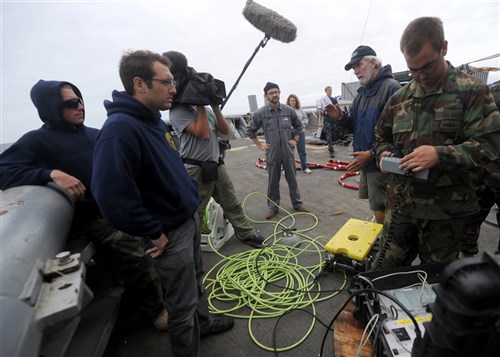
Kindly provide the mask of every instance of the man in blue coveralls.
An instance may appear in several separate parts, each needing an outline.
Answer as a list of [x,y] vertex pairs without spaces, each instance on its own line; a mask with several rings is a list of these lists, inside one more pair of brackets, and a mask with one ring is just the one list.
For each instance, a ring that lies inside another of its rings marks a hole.
[[[309,212],[304,206],[300,194],[296,177],[296,170],[294,158],[294,150],[302,130],[302,125],[294,110],[290,107],[280,103],[280,90],[278,85],[269,81],[264,87],[264,91],[268,104],[258,109],[253,115],[246,132],[247,136],[256,144],[258,148],[266,153],[266,160],[268,176],[268,212],[265,219],[271,219],[276,216],[279,210],[280,197],[279,184],[282,167],[284,172],[286,180],[289,186],[290,197],[294,210],[301,212]],[[263,128],[265,139],[265,144],[258,139],[256,134],[259,128]],[[290,139],[292,129],[295,134],[294,138]]]

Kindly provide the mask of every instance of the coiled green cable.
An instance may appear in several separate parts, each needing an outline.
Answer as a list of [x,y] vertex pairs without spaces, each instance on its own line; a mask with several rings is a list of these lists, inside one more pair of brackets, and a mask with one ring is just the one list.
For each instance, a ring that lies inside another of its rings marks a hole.
[[[248,319],[248,328],[251,339],[264,350],[281,352],[291,350],[305,341],[312,331],[317,321],[314,317],[304,335],[291,345],[283,347],[276,347],[268,346],[258,340],[252,329],[254,319],[276,318],[295,310],[310,307],[315,315],[316,310],[315,303],[327,300],[335,296],[346,286],[347,281],[346,274],[340,288],[322,297],[321,286],[317,278],[324,264],[324,244],[328,240],[324,237],[309,238],[305,233],[316,227],[319,219],[311,213],[290,213],[280,207],[284,211],[289,214],[279,221],[257,221],[247,217],[251,222],[258,223],[275,224],[274,233],[265,240],[263,249],[252,249],[226,257],[213,248],[211,240],[208,241],[213,250],[222,259],[207,272],[204,279],[210,312],[217,314],[223,314],[236,318]],[[282,234],[294,226],[298,215],[307,215],[313,217],[313,224],[306,228],[294,230],[294,234],[301,237],[300,241],[291,246],[280,243],[283,239]],[[303,254],[316,255],[317,259],[315,264],[303,266],[300,259]],[[243,208],[248,198],[253,195],[260,195],[267,198],[263,193],[255,192],[246,196],[243,202]],[[292,221],[290,225],[285,224],[288,220]]]

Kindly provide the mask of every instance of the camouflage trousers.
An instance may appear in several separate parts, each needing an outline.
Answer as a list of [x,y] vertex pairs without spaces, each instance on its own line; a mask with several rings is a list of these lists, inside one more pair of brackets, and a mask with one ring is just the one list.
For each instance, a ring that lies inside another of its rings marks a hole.
[[[189,176],[197,182],[200,203],[197,211],[202,223],[202,230],[206,228],[205,215],[206,208],[209,202],[212,197],[222,208],[225,216],[232,225],[237,236],[241,239],[245,239],[250,238],[256,235],[255,229],[246,217],[242,207],[236,195],[232,181],[227,172],[225,165],[218,165],[218,180],[207,182],[202,181],[202,167],[194,166],[187,169]],[[210,233],[204,231],[201,233]]]
[[345,134],[345,129],[337,123],[336,119],[330,118],[326,118],[326,116],[323,120],[323,130],[325,133],[326,141],[328,144],[328,151],[331,153],[335,151],[334,145],[336,141],[344,138]]
[[459,254],[458,246],[463,234],[464,218],[457,218],[445,220],[429,220],[419,219],[397,213],[392,210],[388,210],[389,214],[386,213],[386,220],[384,224],[384,241],[382,245],[381,268],[382,270],[411,265],[414,259],[419,258],[422,264],[428,264],[442,262],[450,262],[458,259]]
[[326,138],[329,152],[331,153],[334,152],[334,144],[335,142],[338,138],[338,126],[336,123],[335,119],[324,118],[323,123],[323,129],[325,133]]
[[[483,186],[482,190],[476,190],[476,195],[481,210],[477,213],[466,217],[465,220],[463,237],[459,245],[459,251],[460,251],[466,254],[477,254],[479,250],[478,246],[478,242],[481,226],[487,217],[491,209],[495,203],[500,207],[500,193]],[[497,210],[497,224],[500,228],[500,210]],[[499,236],[498,250],[500,251],[500,238]]]
[[145,318],[152,320],[164,309],[163,298],[163,294],[160,283],[155,270],[149,257],[145,256],[143,245],[143,238],[132,236],[116,230],[107,225],[103,218],[98,218],[89,222],[84,229],[75,234],[70,237],[71,240],[79,239],[83,239],[91,241],[96,245],[97,264],[101,264],[110,269],[113,277],[113,284],[123,286],[125,296],[133,302],[138,304],[141,311]]

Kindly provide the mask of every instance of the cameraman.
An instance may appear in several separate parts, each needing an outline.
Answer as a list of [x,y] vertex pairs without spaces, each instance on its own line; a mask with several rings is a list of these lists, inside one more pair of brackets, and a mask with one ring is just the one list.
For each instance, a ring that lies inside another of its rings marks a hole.
[[173,105],[170,111],[170,122],[176,134],[179,138],[180,146],[179,151],[189,175],[198,183],[199,201],[198,213],[202,222],[206,207],[211,197],[222,207],[225,215],[234,228],[236,236],[245,243],[253,247],[261,248],[264,238],[256,234],[255,229],[246,218],[241,205],[236,196],[234,188],[221,157],[218,134],[227,135],[229,131],[229,127],[219,107],[225,95],[221,91],[224,82],[218,81],[215,86],[210,75],[203,77],[192,68],[187,66],[187,60],[183,54],[173,51],[162,54],[171,60],[172,64],[171,71],[178,84],[177,93],[174,97]]

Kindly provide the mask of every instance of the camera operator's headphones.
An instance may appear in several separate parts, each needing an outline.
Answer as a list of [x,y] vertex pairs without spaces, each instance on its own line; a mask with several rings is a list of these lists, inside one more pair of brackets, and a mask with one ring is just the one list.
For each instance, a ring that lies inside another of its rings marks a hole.
[[226,95],[225,85],[223,81],[214,78],[210,73],[202,72],[198,73],[195,69],[187,65],[187,59],[182,53],[175,51],[169,51],[162,54],[172,62],[170,69],[177,83],[177,92],[174,98],[174,104],[205,105],[218,105],[222,104]]

